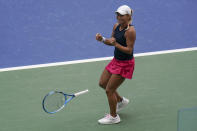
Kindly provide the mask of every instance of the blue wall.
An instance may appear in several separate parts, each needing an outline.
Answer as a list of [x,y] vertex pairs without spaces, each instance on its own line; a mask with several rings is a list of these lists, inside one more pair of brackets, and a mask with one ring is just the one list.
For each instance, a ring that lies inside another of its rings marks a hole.
[[110,37],[113,25],[117,21],[114,12],[120,5],[125,4],[131,6],[134,10],[134,19],[133,23],[135,26],[137,34],[137,38],[135,48],[135,53],[154,51],[170,49],[193,47],[197,47],[197,19],[196,15],[197,11],[197,0],[116,0],[73,0],[71,1],[65,0],[0,0],[0,68],[18,66],[47,63],[99,57],[113,56],[113,48],[109,47],[97,42],[94,35],[98,32],[107,37]]

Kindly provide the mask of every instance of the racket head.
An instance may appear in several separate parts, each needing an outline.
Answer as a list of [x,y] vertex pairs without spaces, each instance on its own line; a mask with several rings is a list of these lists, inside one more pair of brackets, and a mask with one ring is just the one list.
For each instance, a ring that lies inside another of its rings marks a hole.
[[56,91],[52,91],[48,93],[44,98],[42,102],[43,109],[46,113],[53,114],[59,111],[64,108],[67,103],[75,96],[72,95],[68,95],[63,93],[63,92]]

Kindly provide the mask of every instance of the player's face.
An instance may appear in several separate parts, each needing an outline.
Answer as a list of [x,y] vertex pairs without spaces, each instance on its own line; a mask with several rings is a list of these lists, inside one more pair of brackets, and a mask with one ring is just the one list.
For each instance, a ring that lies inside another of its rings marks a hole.
[[119,13],[117,13],[117,17],[118,23],[123,24],[127,23],[128,21],[129,23],[129,16],[127,15],[122,15]]

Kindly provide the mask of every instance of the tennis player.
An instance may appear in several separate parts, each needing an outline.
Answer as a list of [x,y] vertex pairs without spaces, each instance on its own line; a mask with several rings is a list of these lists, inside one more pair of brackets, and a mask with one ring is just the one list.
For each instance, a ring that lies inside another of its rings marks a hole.
[[133,53],[134,45],[136,38],[136,33],[135,29],[133,25],[131,25],[132,21],[132,17],[133,11],[130,7],[126,5],[122,5],[116,10],[117,20],[118,22],[114,25],[111,38],[107,39],[97,32],[96,36],[96,40],[102,42],[107,45],[116,47],[115,48],[114,53],[114,57],[110,63],[106,66],[100,78],[99,85],[101,88],[105,89],[110,109],[110,114],[107,114],[101,119],[97,121],[101,124],[113,124],[118,123],[120,122],[120,118],[118,114],[116,113],[126,106],[129,102],[128,98],[122,97],[118,94],[117,89],[125,80],[126,79],[131,79],[134,71],[135,60],[134,59]]

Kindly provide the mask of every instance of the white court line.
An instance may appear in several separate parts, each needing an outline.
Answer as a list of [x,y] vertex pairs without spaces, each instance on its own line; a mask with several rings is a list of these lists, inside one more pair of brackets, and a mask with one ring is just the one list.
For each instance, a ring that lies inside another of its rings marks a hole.
[[[18,70],[29,69],[38,68],[45,67],[58,66],[63,65],[76,64],[81,63],[94,62],[99,61],[110,60],[114,57],[100,57],[102,58],[98,58],[86,59],[80,60],[68,61],[64,62],[50,63],[44,64],[32,65],[24,66],[14,67],[4,68],[0,69],[0,72],[11,71]],[[184,48],[180,49],[168,50],[160,51],[152,52],[142,53],[134,54],[135,57],[146,56],[154,55],[163,54],[174,53],[179,52],[192,51],[197,50],[197,47],[193,47],[191,48]]]

